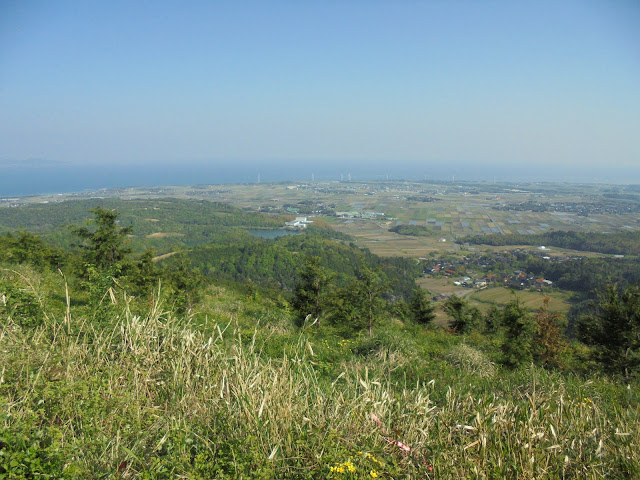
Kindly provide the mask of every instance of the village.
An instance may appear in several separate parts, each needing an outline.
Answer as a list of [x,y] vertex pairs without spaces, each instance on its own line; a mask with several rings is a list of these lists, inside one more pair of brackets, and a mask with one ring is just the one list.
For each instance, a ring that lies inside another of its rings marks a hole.
[[453,280],[453,285],[460,287],[482,289],[493,286],[501,286],[517,290],[532,290],[539,291],[553,287],[555,283],[541,275],[528,272],[524,269],[512,268],[515,266],[524,265],[533,260],[541,262],[558,263],[581,260],[586,257],[575,255],[557,255],[549,256],[549,248],[541,246],[536,250],[517,248],[513,250],[493,253],[487,252],[480,254],[458,255],[448,255],[438,258],[419,258],[419,262],[423,265],[422,276],[445,277]]

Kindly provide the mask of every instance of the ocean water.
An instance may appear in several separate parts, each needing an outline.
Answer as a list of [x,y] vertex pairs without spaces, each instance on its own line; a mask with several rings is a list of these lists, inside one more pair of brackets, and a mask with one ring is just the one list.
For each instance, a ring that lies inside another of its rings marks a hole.
[[187,167],[162,165],[162,166],[145,165],[87,166],[61,165],[45,165],[31,166],[11,165],[0,168],[0,197],[76,192],[106,188],[142,186],[241,183],[256,181],[256,177],[245,171],[220,167],[193,166]]
[[403,164],[396,162],[360,162],[356,164],[319,162],[275,162],[271,161],[219,164],[125,165],[72,165],[41,162],[0,164],[0,198],[44,194],[76,192],[106,188],[141,186],[250,183],[257,182],[347,180],[350,176],[353,181],[390,180],[483,181],[499,181],[519,182],[542,181],[578,183],[607,183],[640,184],[640,168],[584,168],[560,167],[546,169],[535,166],[491,166],[472,164],[423,163]]

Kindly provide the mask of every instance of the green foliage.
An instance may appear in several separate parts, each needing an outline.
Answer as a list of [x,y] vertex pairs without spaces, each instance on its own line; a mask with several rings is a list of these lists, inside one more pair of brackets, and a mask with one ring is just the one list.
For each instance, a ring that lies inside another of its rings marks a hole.
[[292,305],[297,313],[297,322],[300,327],[308,316],[319,323],[326,306],[326,290],[329,284],[330,278],[321,266],[319,257],[308,257],[304,259],[304,266],[299,272],[293,298]]
[[502,324],[502,315],[500,310],[496,304],[492,303],[487,310],[484,315],[484,319],[485,333],[490,334],[494,334],[498,332]]
[[320,226],[316,224],[312,224],[305,229],[305,233],[309,234],[315,237],[333,240],[339,240],[348,242],[353,241],[353,237],[333,229],[329,227],[324,226]]
[[391,232],[397,233],[401,235],[415,236],[426,237],[430,237],[438,234],[438,232],[431,229],[425,226],[417,225],[398,225],[389,229],[390,233]]
[[460,243],[467,243],[496,245],[547,245],[562,248],[611,254],[640,255],[640,231],[635,231],[604,233],[565,231],[552,231],[546,233],[530,235],[529,234],[483,235],[470,236],[459,239]]
[[82,336],[68,331],[54,320],[36,329],[5,329],[0,337],[3,365],[0,386],[0,478],[66,478],[221,479],[404,478],[636,478],[640,472],[638,417],[640,401],[639,384],[623,385],[596,377],[589,380],[533,368],[512,370],[492,364],[478,346],[460,343],[463,338],[413,324],[388,323],[370,335],[347,339],[333,335],[331,327],[296,334],[281,308],[270,299],[249,299],[216,286],[206,291],[210,320],[201,324],[176,315],[157,303],[134,315],[126,305],[120,304],[110,320],[114,327],[106,333],[85,320],[72,304],[72,320],[83,325]]
[[416,267],[409,259],[380,258],[353,245],[317,236],[311,231],[295,235],[289,235],[273,240],[267,240],[245,235],[236,235],[208,245],[194,247],[185,253],[193,263],[205,276],[216,281],[223,280],[254,283],[264,287],[292,292],[295,288],[301,256],[321,258],[319,265],[331,276],[334,284],[344,287],[356,276],[359,266],[363,261],[371,269],[381,269],[390,283],[390,287],[395,297],[408,299],[415,288]]
[[10,428],[0,426],[0,478],[7,479],[30,479],[34,478],[67,479],[77,478],[78,471],[67,464],[64,454],[64,450],[60,439],[56,437],[54,429],[38,429],[35,417],[32,425],[20,424],[14,425]]
[[182,255],[178,255],[176,261],[172,263],[171,268],[164,272],[164,287],[168,296],[172,299],[174,309],[180,313],[185,313],[193,308],[200,298],[200,289],[204,282],[204,279],[198,270],[194,268],[189,259]]
[[103,271],[109,270],[113,273],[123,269],[128,255],[131,251],[125,244],[125,238],[132,232],[132,227],[120,227],[118,223],[118,212],[98,207],[90,210],[94,215],[94,219],[88,222],[94,228],[82,227],[72,227],[72,231],[83,241],[81,245],[85,265],[94,265],[98,270]]
[[529,364],[533,361],[533,354],[535,338],[537,327],[535,319],[515,300],[504,306],[502,313],[502,324],[504,331],[504,338],[502,346],[502,363],[510,367],[516,367]]
[[349,331],[355,332],[367,328],[370,336],[372,334],[374,325],[381,315],[386,304],[383,296],[388,290],[388,283],[362,261],[354,279],[345,287],[336,290],[332,297],[331,318],[333,323]]
[[145,251],[135,262],[131,268],[127,279],[132,293],[138,295],[147,295],[153,291],[157,286],[161,275],[153,260],[154,254],[151,248]]
[[36,327],[43,323],[44,319],[42,307],[33,292],[26,288],[22,288],[11,281],[4,279],[0,279],[0,318],[3,319],[3,323],[10,319],[17,324],[23,327]]
[[615,285],[608,285],[600,298],[594,312],[590,315],[583,316],[579,321],[578,328],[580,338],[586,343],[595,347],[593,351],[594,358],[600,363],[605,371],[612,374],[623,375],[626,379],[640,375],[640,289],[636,286],[626,288],[621,290]]
[[478,327],[482,319],[481,313],[476,307],[472,307],[466,300],[456,295],[452,295],[443,303],[442,308],[450,318],[449,324],[449,328],[458,334],[464,334]]
[[251,228],[279,228],[286,221],[284,216],[265,215],[246,211],[228,204],[217,202],[188,200],[172,198],[152,199],[134,199],[126,200],[114,198],[101,199],[73,200],[56,203],[27,205],[19,208],[0,208],[0,231],[23,229],[46,235],[49,243],[66,249],[72,244],[74,239],[65,225],[79,225],[87,220],[87,212],[96,208],[118,211],[121,226],[134,226],[136,236],[129,238],[131,247],[135,253],[141,253],[149,247],[153,247],[165,254],[172,251],[174,246],[182,247],[201,244],[219,239],[221,233],[225,233],[234,227]]
[[0,251],[5,261],[10,263],[27,264],[41,270],[47,267],[51,267],[58,268],[64,263],[66,255],[60,250],[46,244],[43,239],[29,232],[24,231],[20,231],[16,234],[9,233],[0,237]]
[[429,325],[435,318],[435,308],[430,299],[428,293],[424,289],[416,288],[410,301],[409,306],[411,317],[414,321],[422,325]]

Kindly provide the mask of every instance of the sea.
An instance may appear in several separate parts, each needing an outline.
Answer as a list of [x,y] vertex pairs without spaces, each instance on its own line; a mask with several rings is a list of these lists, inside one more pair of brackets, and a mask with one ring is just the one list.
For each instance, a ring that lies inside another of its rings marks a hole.
[[551,182],[586,183],[640,184],[640,168],[586,168],[557,167],[546,169],[538,166],[492,167],[470,163],[466,164],[432,163],[405,165],[395,162],[368,164],[362,161],[358,164],[311,162],[241,162],[184,164],[78,165],[50,162],[24,162],[4,163],[0,161],[0,198],[75,192],[93,191],[105,188],[143,187],[167,185],[241,184],[292,181],[301,182],[334,180],[371,181],[375,180],[410,181],[421,180],[443,182],[469,181],[506,182]]

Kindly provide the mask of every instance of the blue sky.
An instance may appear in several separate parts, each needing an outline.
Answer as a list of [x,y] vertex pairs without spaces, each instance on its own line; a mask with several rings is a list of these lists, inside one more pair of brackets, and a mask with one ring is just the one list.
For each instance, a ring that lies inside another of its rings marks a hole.
[[4,1],[0,3],[0,164],[33,161],[89,165],[202,164],[257,162],[352,164],[423,166],[433,164],[484,164],[494,167],[532,163],[549,167],[640,168],[640,1],[384,1],[370,0],[194,2],[138,1]]

